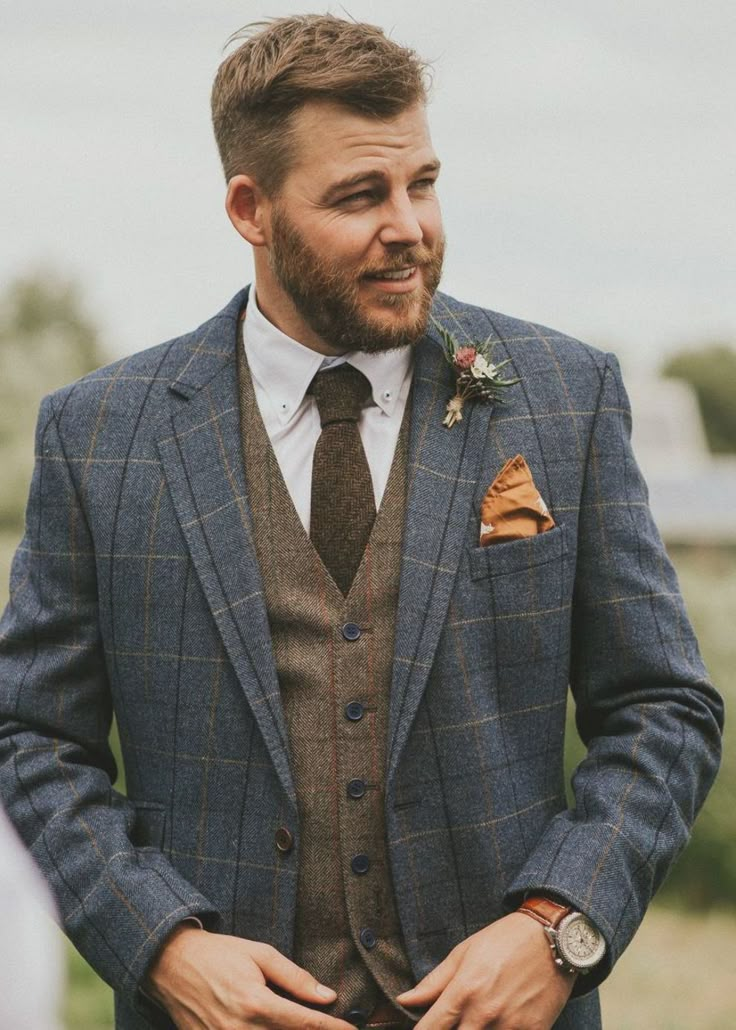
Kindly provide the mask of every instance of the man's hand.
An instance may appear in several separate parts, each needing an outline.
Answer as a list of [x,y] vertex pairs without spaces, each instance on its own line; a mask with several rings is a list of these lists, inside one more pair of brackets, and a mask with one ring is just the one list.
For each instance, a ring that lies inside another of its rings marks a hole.
[[176,928],[166,942],[149,973],[149,989],[152,996],[165,1007],[179,1030],[233,1030],[241,1028],[269,1028],[273,1030],[355,1030],[348,1022],[308,1008],[275,993],[267,984],[276,985],[295,997],[311,1003],[326,1004],[335,1000],[336,994],[333,990],[320,984],[308,973],[267,944],[208,932],[187,924]]
[[432,1005],[417,1025],[417,1030],[472,1030],[549,1030],[570,996],[576,976],[564,972],[555,965],[543,929],[536,921],[521,913],[512,913],[469,937],[451,951],[447,957],[414,988],[398,996],[399,1003],[410,1008]]

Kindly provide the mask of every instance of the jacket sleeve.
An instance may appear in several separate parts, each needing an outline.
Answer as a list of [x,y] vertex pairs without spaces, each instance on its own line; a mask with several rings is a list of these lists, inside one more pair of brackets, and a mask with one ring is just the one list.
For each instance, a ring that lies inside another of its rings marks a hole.
[[576,705],[576,722],[588,753],[573,775],[574,807],[554,817],[506,895],[511,908],[526,894],[537,892],[557,895],[591,918],[607,939],[607,955],[599,967],[576,983],[576,994],[589,991],[605,977],[635,932],[652,897],[688,839],[690,828],[718,769],[722,723],[722,701],[709,682],[672,568],[650,513],[647,490],[630,447],[630,409],[616,359],[608,355],[590,441],[579,516],[576,576],[572,610],[570,682]]
[[133,806],[112,787],[116,766],[108,745],[112,707],[98,624],[97,586],[92,538],[69,469],[55,419],[52,397],[42,403],[37,430],[36,461],[27,513],[26,531],[11,568],[10,600],[0,623],[0,790],[6,809],[53,889],[66,931],[81,953],[107,982],[139,1005],[149,1006],[138,990],[151,962],[174,925],[189,916],[197,916],[214,929],[218,918],[211,904],[179,875],[158,849],[133,847],[130,836],[134,820]]

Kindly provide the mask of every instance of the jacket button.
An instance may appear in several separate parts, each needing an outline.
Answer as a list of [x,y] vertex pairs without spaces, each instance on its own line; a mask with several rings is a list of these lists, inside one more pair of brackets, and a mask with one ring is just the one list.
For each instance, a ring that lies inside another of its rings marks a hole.
[[345,711],[346,717],[351,721],[358,721],[364,716],[364,707],[359,701],[353,701],[346,704]]
[[285,854],[290,852],[294,845],[294,838],[292,832],[286,827],[282,826],[277,829],[275,836],[275,840],[276,848],[281,852]]
[[361,943],[366,950],[371,950],[377,945],[377,939],[373,930],[369,928],[363,928],[360,932],[359,937]]
[[342,626],[342,634],[345,639],[349,641],[356,641],[361,635],[361,629],[356,623],[347,623]]
[[347,786],[347,792],[350,797],[356,799],[362,798],[366,792],[366,783],[361,779],[352,779]]
[[360,853],[354,856],[351,861],[351,867],[353,872],[357,875],[364,875],[369,871],[370,865],[370,860],[367,854]]
[[358,1027],[364,1027],[368,1018],[368,1013],[361,1009],[357,1008],[349,1010],[345,1017],[346,1021]]

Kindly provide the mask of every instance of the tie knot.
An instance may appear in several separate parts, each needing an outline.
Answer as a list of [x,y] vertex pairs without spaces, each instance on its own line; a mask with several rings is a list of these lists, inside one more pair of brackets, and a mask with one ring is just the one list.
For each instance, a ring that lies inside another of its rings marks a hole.
[[315,397],[322,427],[335,422],[357,422],[362,408],[371,394],[371,384],[362,372],[345,361],[336,369],[317,373],[312,380],[307,391]]

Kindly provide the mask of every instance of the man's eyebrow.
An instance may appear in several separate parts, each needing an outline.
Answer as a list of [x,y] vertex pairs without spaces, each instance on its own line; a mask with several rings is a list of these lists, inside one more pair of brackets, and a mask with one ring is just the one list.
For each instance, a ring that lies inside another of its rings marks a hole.
[[[371,169],[345,178],[329,186],[320,199],[320,203],[327,203],[337,195],[363,183],[382,181],[385,177],[385,172],[379,169]],[[440,169],[440,160],[436,160],[426,163],[416,170],[411,178],[416,178],[427,174],[438,173]]]
[[440,159],[436,159],[426,163],[419,168],[415,173],[414,178],[424,175],[434,173],[439,173],[441,165]]

